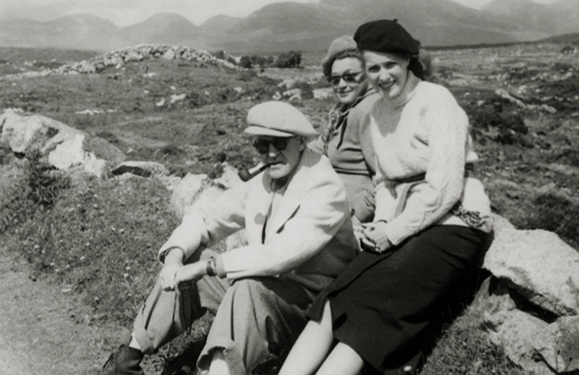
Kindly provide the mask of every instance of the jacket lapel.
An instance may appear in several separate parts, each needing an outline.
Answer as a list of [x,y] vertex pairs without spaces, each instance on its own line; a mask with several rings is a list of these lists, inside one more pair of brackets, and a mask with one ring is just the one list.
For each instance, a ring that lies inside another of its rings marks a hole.
[[[267,224],[269,233],[277,233],[283,225],[290,219],[301,204],[303,196],[307,191],[307,187],[309,180],[310,166],[313,153],[310,150],[306,148],[303,153],[297,169],[294,175],[289,182],[275,217],[269,219]],[[266,208],[266,213],[269,208],[270,199]],[[266,242],[269,240],[266,237]]]

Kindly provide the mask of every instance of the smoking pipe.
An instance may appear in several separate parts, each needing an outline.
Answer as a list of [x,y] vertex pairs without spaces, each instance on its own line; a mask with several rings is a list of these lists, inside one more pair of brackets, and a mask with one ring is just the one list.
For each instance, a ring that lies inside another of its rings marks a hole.
[[250,169],[244,168],[239,171],[238,174],[241,180],[245,182],[251,179],[260,173],[267,168],[271,164],[267,164],[259,163],[259,164],[255,166]]

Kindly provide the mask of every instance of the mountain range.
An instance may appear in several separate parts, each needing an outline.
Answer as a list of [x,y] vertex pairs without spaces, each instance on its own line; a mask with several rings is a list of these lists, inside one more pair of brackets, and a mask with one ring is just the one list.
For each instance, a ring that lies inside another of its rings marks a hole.
[[73,48],[103,51],[140,43],[161,43],[183,45],[201,49],[216,50],[223,49],[236,53],[280,52],[290,50],[324,50],[335,37],[353,33],[360,24],[369,20],[383,18],[396,19],[426,46],[443,46],[506,43],[538,40],[558,35],[579,32],[579,0],[559,0],[548,5],[535,3],[531,0],[494,0],[477,10],[463,6],[450,0],[321,0],[317,4],[288,2],[270,4],[243,18],[216,16],[197,26],[181,15],[170,13],[156,14],[140,23],[120,28],[111,22],[95,16],[81,14],[62,17],[48,22],[40,22],[22,18],[1,20],[0,25],[0,46]]

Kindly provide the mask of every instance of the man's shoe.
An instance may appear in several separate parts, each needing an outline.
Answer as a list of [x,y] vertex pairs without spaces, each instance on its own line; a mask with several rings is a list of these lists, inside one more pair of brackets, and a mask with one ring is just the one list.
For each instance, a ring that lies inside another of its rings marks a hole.
[[144,355],[141,351],[131,348],[126,345],[122,345],[114,352],[113,352],[103,367],[101,375],[145,375],[141,367],[140,368],[140,363],[144,356]]

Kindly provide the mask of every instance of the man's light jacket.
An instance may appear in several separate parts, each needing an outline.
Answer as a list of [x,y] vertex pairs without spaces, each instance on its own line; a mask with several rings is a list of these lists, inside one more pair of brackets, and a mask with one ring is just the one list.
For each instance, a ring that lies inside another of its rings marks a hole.
[[[167,249],[175,246],[184,249],[186,259],[203,245],[210,246],[234,232],[246,228],[248,245],[228,251],[220,255],[221,274],[231,280],[248,277],[271,276],[295,280],[310,289],[317,291],[329,284],[346,266],[353,258],[357,251],[357,242],[354,237],[346,195],[342,182],[332,167],[328,159],[306,148],[296,169],[288,184],[274,217],[267,218],[272,200],[271,179],[267,173],[263,173],[251,180],[222,194],[218,201],[199,204],[186,215],[159,252],[160,257]],[[269,235],[264,235],[265,221]]]

